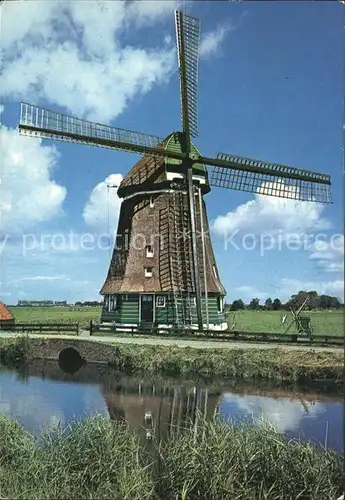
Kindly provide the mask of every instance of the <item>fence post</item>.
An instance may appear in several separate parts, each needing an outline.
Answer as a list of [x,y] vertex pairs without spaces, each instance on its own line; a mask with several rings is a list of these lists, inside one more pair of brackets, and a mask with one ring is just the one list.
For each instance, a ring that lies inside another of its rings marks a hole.
[[93,332],[93,322],[94,321],[90,320],[90,336],[92,336]]

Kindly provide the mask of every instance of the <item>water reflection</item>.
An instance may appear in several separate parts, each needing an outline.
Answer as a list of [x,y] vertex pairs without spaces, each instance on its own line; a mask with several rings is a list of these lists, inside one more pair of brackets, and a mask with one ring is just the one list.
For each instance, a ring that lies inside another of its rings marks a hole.
[[68,423],[73,418],[82,418],[93,413],[102,413],[114,419],[126,418],[130,427],[139,431],[142,442],[146,442],[155,435],[160,439],[172,432],[177,432],[187,424],[197,425],[198,415],[202,414],[210,419],[217,413],[223,418],[246,420],[263,416],[274,424],[288,437],[301,437],[308,440],[316,440],[324,444],[326,438],[327,446],[342,453],[342,399],[340,395],[331,394],[331,390],[307,392],[300,388],[276,388],[263,384],[248,384],[221,380],[206,384],[200,381],[131,376],[117,373],[102,365],[85,365],[75,374],[63,372],[57,363],[35,361],[24,371],[19,372],[2,368],[0,372],[0,411],[15,417],[31,432],[35,434],[42,428]]

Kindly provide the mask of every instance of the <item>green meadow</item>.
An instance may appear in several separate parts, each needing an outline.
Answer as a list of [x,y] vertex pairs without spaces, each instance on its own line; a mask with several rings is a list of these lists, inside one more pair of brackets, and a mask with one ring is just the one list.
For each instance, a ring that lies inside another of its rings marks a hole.
[[[39,322],[46,323],[70,323],[79,322],[81,327],[88,327],[91,319],[95,322],[100,322],[101,311],[101,307],[81,307],[77,308],[67,307],[15,307],[8,307],[14,315],[16,322],[21,323]],[[285,311],[255,311],[241,310],[243,311],[230,312],[228,316],[228,321],[230,329],[234,324],[237,331],[245,331],[275,333],[284,332],[287,326],[293,319],[292,314],[288,311],[284,325],[282,322],[282,317]],[[340,310],[311,311],[305,314],[311,315],[313,330],[315,334],[324,334],[329,335],[344,336],[345,310]],[[289,331],[290,332],[296,331],[293,324]]]
[[[240,310],[242,311],[230,312],[228,318],[228,322],[230,329],[235,322],[235,329],[239,331],[249,331],[273,333],[284,332],[293,319],[292,313],[283,311],[256,311]],[[310,316],[314,333],[339,336],[344,336],[345,310],[340,310],[309,311],[303,314]],[[296,332],[294,323],[289,330],[289,332]],[[285,313],[287,316],[283,325],[282,318]]]

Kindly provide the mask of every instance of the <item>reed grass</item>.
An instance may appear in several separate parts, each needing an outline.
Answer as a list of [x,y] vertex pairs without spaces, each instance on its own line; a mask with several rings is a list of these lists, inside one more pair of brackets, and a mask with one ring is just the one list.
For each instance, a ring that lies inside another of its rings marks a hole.
[[25,336],[21,336],[21,337],[9,339],[0,338],[0,362],[6,365],[11,365],[15,366],[25,364],[30,358],[30,339]]
[[189,347],[163,346],[123,345],[117,344],[117,356],[112,359],[111,364],[121,370],[154,374],[158,373],[176,376],[191,376],[196,375],[207,378],[217,377],[227,377],[239,379],[257,379],[275,382],[287,381],[292,382],[310,382],[316,380],[331,380],[342,383],[344,363],[344,353],[331,351],[295,350],[287,350],[279,348],[257,349],[252,348],[244,349],[197,349]]
[[125,500],[130,499],[175,500],[179,499],[236,500],[281,500],[311,499],[334,500],[341,494],[344,478],[342,457],[315,445],[285,440],[276,429],[262,422],[255,426],[215,421],[209,422],[200,420],[197,432],[191,426],[179,434],[173,434],[163,443],[153,443],[155,451],[155,463],[150,461],[147,450],[140,446],[137,434],[129,430],[124,423],[97,416],[43,433],[37,441],[8,417],[0,415],[0,495],[2,499],[24,499],[28,500],[59,499],[106,499]]

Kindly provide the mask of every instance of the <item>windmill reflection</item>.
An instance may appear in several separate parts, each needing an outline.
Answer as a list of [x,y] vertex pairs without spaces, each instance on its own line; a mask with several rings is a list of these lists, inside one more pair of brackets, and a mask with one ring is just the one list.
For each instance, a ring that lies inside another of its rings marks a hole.
[[197,429],[199,418],[212,419],[218,411],[220,395],[205,388],[177,386],[173,388],[163,387],[139,383],[136,388],[132,387],[130,392],[125,392],[121,386],[118,391],[102,390],[107,405],[110,417],[114,419],[125,419],[131,429],[138,431],[141,443],[149,442],[153,439],[160,441],[173,433],[178,433],[189,426]]

